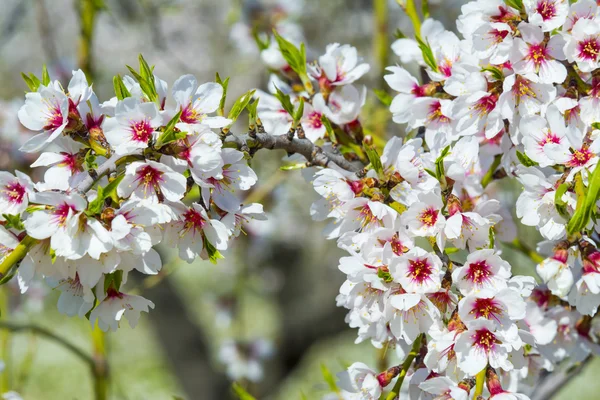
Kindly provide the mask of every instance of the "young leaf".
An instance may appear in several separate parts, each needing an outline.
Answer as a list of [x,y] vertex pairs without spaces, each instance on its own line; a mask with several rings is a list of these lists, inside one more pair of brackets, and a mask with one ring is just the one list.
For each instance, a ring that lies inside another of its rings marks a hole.
[[365,150],[368,158],[374,170],[380,175],[383,173],[383,168],[380,157],[378,153],[374,148],[370,147],[366,147]]
[[96,215],[101,213],[104,203],[105,197],[104,192],[104,188],[98,185],[97,190],[97,195],[95,199],[88,204],[87,213],[87,214],[91,216]]
[[416,40],[421,51],[425,62],[435,73],[439,71],[435,57],[431,48],[429,44],[425,42],[419,37],[417,35]]
[[337,144],[338,142],[334,129],[331,123],[327,117],[323,114],[322,113],[321,120],[321,121],[325,127],[327,132],[328,136],[332,143]]
[[211,263],[216,264],[218,259],[224,259],[224,257],[209,241],[205,239],[204,242],[205,247],[209,256],[209,259]]
[[257,109],[259,102],[259,98],[257,98],[252,102],[248,104],[247,108],[249,115],[250,124],[253,125],[255,122],[257,118]]
[[234,382],[232,386],[233,392],[237,395],[240,400],[256,400],[256,398],[251,395],[240,385],[236,382]]
[[113,83],[115,94],[118,100],[123,100],[124,98],[131,97],[131,94],[125,85],[124,86],[123,80],[120,75],[116,75],[113,79]]
[[176,131],[175,125],[179,122],[181,115],[183,110],[180,110],[168,123],[165,127],[163,132],[157,140],[156,146],[160,147],[173,141],[185,138],[188,134],[185,132]]
[[220,76],[218,72],[216,74],[216,82],[220,84],[222,86],[223,90],[223,94],[221,99],[220,102],[218,110],[218,115],[222,116],[224,115],[224,111],[227,94],[227,91],[230,78],[228,77],[223,81]]
[[285,111],[287,111],[290,116],[294,116],[294,107],[291,101],[290,96],[284,93],[278,88],[276,86],[276,91],[275,96],[280,102]]
[[27,75],[25,73],[21,73],[21,75],[27,85],[32,92],[36,92],[41,84],[41,83],[37,77],[33,74]]
[[227,118],[232,120],[231,125],[235,122],[243,110],[247,107],[253,96],[256,90],[250,90],[238,98],[232,107],[229,113]]
[[562,217],[568,220],[571,217],[567,211],[566,202],[562,200],[563,195],[565,194],[568,189],[568,183],[562,183],[558,188],[555,193],[555,197],[554,201],[555,203],[555,207],[559,213]]
[[285,39],[281,36],[274,30],[274,36],[279,46],[280,51],[283,57],[286,61],[292,70],[300,76],[302,75],[306,75],[306,60],[305,51],[303,51],[303,45],[301,45],[301,49],[299,49],[293,44]]
[[588,178],[588,185],[587,194],[583,186],[583,180],[580,174],[576,175],[576,192],[578,196],[576,211],[567,226],[567,232],[571,235],[577,232],[581,232],[587,225],[595,208],[596,203],[600,197],[600,163],[595,168],[593,173]]
[[293,115],[293,126],[296,127],[302,118],[304,113],[304,98],[301,97],[300,100],[298,108],[295,111]]
[[263,52],[262,51],[267,49],[270,45],[270,37],[266,35],[266,39],[264,41],[262,40],[258,31],[255,27],[252,31],[252,35],[258,47],[259,51]]
[[51,81],[47,68],[45,64],[43,64],[42,71],[42,83],[44,86],[48,86],[49,85]]
[[21,219],[21,216],[17,214],[13,215],[9,214],[2,214],[6,222],[4,226],[7,230],[13,228],[20,231],[25,230],[25,227]]
[[527,167],[540,165],[538,163],[532,160],[525,154],[517,150],[517,157],[522,164]]
[[331,391],[338,393],[340,392],[338,388],[334,377],[330,370],[327,368],[325,364],[321,364],[321,370],[323,377],[325,381],[328,385]]
[[387,107],[391,105],[393,99],[391,95],[384,90],[378,89],[374,89],[374,92],[376,96],[380,101],[381,103]]

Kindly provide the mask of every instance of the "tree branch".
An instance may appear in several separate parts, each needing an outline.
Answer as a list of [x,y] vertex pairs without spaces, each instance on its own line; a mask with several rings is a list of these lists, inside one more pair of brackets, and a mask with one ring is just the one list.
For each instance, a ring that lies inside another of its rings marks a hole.
[[326,151],[309,140],[305,138],[293,138],[290,140],[286,135],[274,136],[267,133],[251,133],[253,134],[237,135],[230,134],[224,137],[224,144],[231,146],[243,151],[248,151],[252,154],[259,149],[280,149],[284,150],[289,154],[300,154],[306,158],[311,166],[318,166],[327,167],[332,162],[341,168],[350,172],[360,173],[365,166],[359,161],[349,161],[341,154]]

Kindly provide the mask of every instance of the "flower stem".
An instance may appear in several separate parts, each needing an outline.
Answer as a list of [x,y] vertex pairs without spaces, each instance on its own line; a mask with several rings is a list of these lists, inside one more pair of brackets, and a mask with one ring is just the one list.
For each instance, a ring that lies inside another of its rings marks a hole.
[[104,332],[96,325],[92,331],[93,355],[94,365],[92,369],[94,384],[94,390],[95,400],[108,400],[108,395],[109,378],[108,375],[108,365],[106,357],[106,337]]
[[487,366],[485,368],[476,375],[476,381],[475,390],[474,394],[473,399],[477,399],[477,397],[482,395],[485,381]]
[[30,249],[37,241],[29,236],[25,236],[12,252],[6,256],[0,264],[0,279],[4,278],[9,272],[11,268],[23,259],[26,255]]
[[394,400],[399,396],[401,387],[405,377],[412,363],[419,352],[421,347],[421,342],[423,334],[420,334],[416,339],[414,343],[410,352],[402,365],[402,369],[394,386],[391,392],[384,398],[385,394],[382,395],[381,399],[390,400]]
[[415,37],[420,38],[421,23],[419,15],[418,15],[414,0],[396,0],[400,6],[405,12],[411,21],[414,28]]

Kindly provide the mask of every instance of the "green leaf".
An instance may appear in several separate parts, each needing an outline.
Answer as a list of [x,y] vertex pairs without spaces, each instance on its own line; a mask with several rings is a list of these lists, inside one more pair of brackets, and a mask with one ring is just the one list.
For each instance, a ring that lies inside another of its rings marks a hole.
[[564,195],[570,186],[566,183],[562,183],[557,189],[555,193],[555,198],[554,200],[556,209],[562,217],[568,220],[570,216],[567,210],[566,202],[562,200],[563,195]]
[[296,127],[302,118],[304,113],[304,98],[301,97],[300,100],[298,108],[295,111],[293,115],[293,126]]
[[502,81],[504,78],[504,76],[502,72],[499,68],[495,67],[485,67],[481,69],[481,72],[490,72],[495,79],[499,81]]
[[338,393],[340,392],[338,388],[334,377],[330,370],[327,368],[325,364],[321,364],[321,372],[325,381],[328,385],[331,391]]
[[281,36],[274,30],[274,36],[279,46],[280,51],[282,55],[292,70],[299,75],[306,75],[306,56],[303,43],[299,49],[293,44],[285,39]]
[[87,214],[91,216],[96,215],[101,213],[104,205],[104,201],[106,197],[104,194],[104,188],[98,185],[97,190],[97,195],[95,199],[88,204],[87,213]]
[[216,74],[216,82],[220,84],[221,85],[223,89],[223,93],[222,97],[220,101],[218,112],[219,115],[222,116],[224,115],[224,111],[227,94],[228,86],[230,79],[228,76],[223,82],[218,72]]
[[290,96],[284,93],[278,88],[276,86],[276,92],[274,95],[280,102],[285,111],[287,111],[290,116],[294,116],[294,107],[291,101]]
[[567,232],[571,235],[577,232],[581,232],[587,225],[596,207],[596,203],[600,196],[600,164],[597,164],[591,176],[588,176],[588,188],[586,193],[583,187],[583,180],[580,174],[576,175],[576,192],[578,196],[576,211],[567,226]]
[[384,90],[378,89],[374,89],[374,93],[381,103],[387,107],[391,105],[393,99],[391,95]]
[[123,80],[121,76],[120,75],[116,75],[113,79],[113,83],[115,94],[118,100],[123,100],[124,98],[131,97],[131,94],[123,82]]
[[48,86],[50,84],[51,80],[48,72],[47,67],[44,63],[43,65],[42,70],[42,83],[44,86]]
[[224,259],[224,257],[205,237],[204,244],[206,249],[209,256],[209,259],[211,263],[216,264],[219,259]]
[[522,164],[527,167],[535,166],[539,165],[538,163],[532,160],[525,154],[517,150],[517,157]]
[[322,113],[321,120],[321,121],[325,127],[328,134],[328,136],[332,143],[337,144],[338,142],[334,129],[331,123],[327,117],[323,114]]
[[250,124],[253,125],[255,122],[257,118],[257,109],[259,102],[260,98],[256,98],[255,101],[254,101],[249,104],[248,104],[247,108],[249,115]]
[[424,42],[419,36],[415,38],[422,53],[425,63],[435,72],[439,71],[436,60],[429,43]]
[[139,62],[139,73],[129,66],[126,66],[134,77],[138,82],[142,90],[149,100],[153,102],[158,102],[158,94],[156,89],[154,77],[153,72],[153,68],[151,68],[141,54],[138,56]]
[[428,0],[422,0],[422,9],[423,19],[428,19],[430,16],[430,12],[429,7]]
[[375,148],[365,146],[365,151],[372,167],[380,176],[383,172],[383,168],[380,157],[378,153]]
[[97,169],[98,165],[96,161],[96,156],[92,149],[89,149],[86,154],[84,160],[85,165],[87,170],[93,169]]
[[9,229],[13,228],[17,230],[21,231],[25,230],[25,227],[23,223],[19,214],[11,215],[13,214],[2,214],[2,215],[6,221],[4,228]]
[[523,4],[522,0],[505,0],[505,3],[509,6],[514,8],[518,10],[522,10],[523,8]]
[[240,385],[236,382],[234,382],[232,386],[233,392],[237,395],[240,400],[255,400],[257,399],[250,394]]
[[266,39],[264,41],[262,40],[258,31],[255,27],[252,31],[252,35],[256,43],[259,50],[260,51],[266,50],[270,45],[270,37],[266,35]]
[[436,163],[436,177],[440,180],[444,178],[445,176],[445,172],[443,162],[444,158],[450,153],[450,147],[448,144],[442,151],[436,160],[435,165]]
[[21,75],[27,85],[32,92],[36,92],[41,84],[41,83],[37,77],[33,74],[27,75],[25,73],[21,73]]
[[402,39],[407,37],[398,27],[394,33],[394,37],[397,39]]
[[179,122],[183,110],[181,109],[168,123],[165,127],[163,132],[157,140],[156,146],[161,147],[171,142],[181,139],[185,138],[188,134],[186,132],[176,131],[175,125]]
[[254,96],[255,90],[250,90],[238,98],[232,107],[229,113],[227,118],[232,120],[230,125],[234,123],[237,119],[241,113],[248,105]]

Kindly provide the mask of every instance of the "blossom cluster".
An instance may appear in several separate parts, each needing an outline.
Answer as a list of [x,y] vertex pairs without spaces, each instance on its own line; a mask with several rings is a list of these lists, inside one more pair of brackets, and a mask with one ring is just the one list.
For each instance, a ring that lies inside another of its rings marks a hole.
[[51,81],[45,72],[42,83],[34,76],[28,83],[32,88],[18,114],[20,122],[27,128],[38,133],[23,144],[21,150],[28,153],[42,152],[31,167],[47,167],[43,181],[34,183],[25,173],[0,171],[0,260],[6,261],[22,249],[27,251],[16,273],[21,292],[26,292],[35,277],[42,277],[61,293],[58,302],[58,310],[70,316],[84,316],[104,330],[116,330],[123,317],[134,327],[142,311],[146,312],[155,305],[141,296],[126,293],[122,288],[132,270],[151,275],[159,273],[163,264],[155,248],[160,242],[176,248],[181,259],[190,262],[197,258],[216,260],[228,246],[230,240],[240,234],[243,224],[252,218],[264,218],[261,204],[242,204],[241,195],[256,183],[257,177],[248,164],[243,152],[233,148],[225,148],[219,134],[212,130],[232,125],[233,120],[215,114],[223,97],[224,85],[214,82],[201,84],[191,75],[182,76],[174,84],[172,90],[173,106],[167,106],[168,85],[149,71],[143,58],[140,64],[142,72],[115,80],[117,96],[101,104],[81,69],[75,72],[66,89],[57,81]]
[[[240,97],[225,118],[224,105],[228,80],[199,84],[191,74],[175,81],[169,101],[167,83],[159,79],[141,57],[139,73],[130,68],[132,76],[115,77],[115,97],[101,104],[81,71],[75,71],[67,89],[48,77],[25,76],[31,90],[18,114],[22,125],[39,133],[22,145],[23,152],[43,152],[31,167],[47,167],[43,181],[35,183],[24,173],[0,172],[0,262],[12,265],[23,293],[37,274],[62,292],[58,306],[65,314],[85,316],[104,329],[116,329],[123,316],[134,326],[141,312],[155,306],[148,300],[121,290],[131,270],[156,275],[162,266],[155,246],[162,242],[177,249],[182,260],[217,259],[250,218],[264,218],[261,204],[243,204],[240,193],[251,188],[258,179],[246,161],[261,148],[288,150],[288,161],[307,159],[284,169],[303,168],[320,198],[309,209],[314,220],[329,222],[323,234],[348,253],[338,263],[346,278],[335,301],[348,310],[346,323],[357,330],[357,342],[370,341],[376,349],[394,350],[403,363],[378,372],[359,361],[340,374],[336,397],[367,400],[404,394],[411,399],[526,398],[542,372],[568,368],[600,353],[596,316],[600,302],[600,244],[597,201],[600,196],[600,72],[600,8],[594,0],[477,0],[465,4],[456,24],[460,37],[432,18],[416,26],[415,39],[401,37],[391,46],[403,65],[390,66],[383,78],[395,96],[377,95],[407,134],[387,140],[368,130],[360,117],[367,100],[367,90],[357,82],[371,70],[352,45],[332,43],[313,62],[307,61],[304,45],[278,34],[256,37],[262,58],[272,73],[267,91],[253,90]],[[255,381],[263,374],[258,361],[271,351],[227,342],[220,357],[230,366],[230,375]],[[535,261],[540,285],[533,276],[515,274],[506,254],[509,248],[520,250]],[[543,238],[533,250],[517,238],[517,222],[535,228]],[[235,135],[229,130],[244,108],[251,118],[247,135]],[[503,178],[512,178],[523,185],[515,204],[510,204]]]

